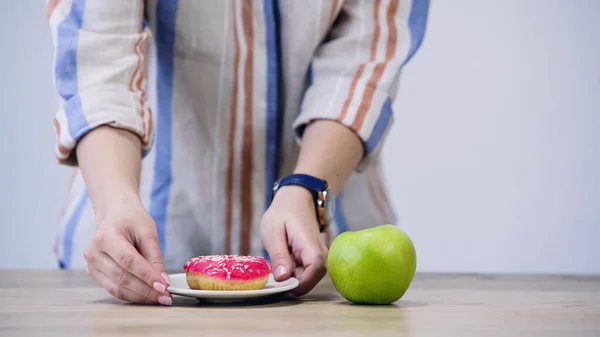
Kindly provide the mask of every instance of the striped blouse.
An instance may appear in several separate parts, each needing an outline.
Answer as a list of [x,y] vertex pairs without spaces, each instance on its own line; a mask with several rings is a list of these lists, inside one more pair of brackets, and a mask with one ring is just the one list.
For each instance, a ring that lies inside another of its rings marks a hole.
[[365,154],[359,166],[338,196],[335,222],[324,239],[330,240],[341,232],[396,221],[380,171],[380,148],[393,120],[393,104],[398,88],[401,69],[413,56],[423,40],[429,5],[428,0],[145,0],[46,0],[54,50],[54,79],[61,104],[53,119],[57,137],[55,152],[60,163],[73,166],[73,174],[60,220],[55,250],[60,263],[65,269],[85,265],[82,252],[93,236],[95,229],[93,210],[73,150],[81,137],[98,126],[107,125],[128,130],[139,136],[143,144],[140,195],[145,206],[156,222],[160,244],[167,267],[179,267],[191,256],[213,253],[263,254],[257,226],[270,200],[274,182],[294,169],[305,124],[316,119],[335,120],[353,130],[364,144]]

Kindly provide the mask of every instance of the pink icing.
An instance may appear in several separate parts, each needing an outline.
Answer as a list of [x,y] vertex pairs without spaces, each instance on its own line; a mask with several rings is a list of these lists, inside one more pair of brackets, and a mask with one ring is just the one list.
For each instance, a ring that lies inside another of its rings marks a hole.
[[186,262],[183,267],[184,269],[194,273],[198,273],[207,276],[227,280],[247,281],[263,277],[267,275],[271,272],[271,266],[267,260],[261,257],[251,256],[225,255],[210,255],[208,256],[201,256],[193,258]]

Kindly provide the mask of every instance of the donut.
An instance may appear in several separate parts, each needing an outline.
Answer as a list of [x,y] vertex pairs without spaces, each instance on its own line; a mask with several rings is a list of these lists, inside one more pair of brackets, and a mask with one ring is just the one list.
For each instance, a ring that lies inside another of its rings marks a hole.
[[186,280],[189,287],[196,290],[255,290],[262,289],[267,282],[271,269],[270,263],[265,258],[254,256],[228,255],[209,255],[195,257],[186,262],[183,267],[186,272]]

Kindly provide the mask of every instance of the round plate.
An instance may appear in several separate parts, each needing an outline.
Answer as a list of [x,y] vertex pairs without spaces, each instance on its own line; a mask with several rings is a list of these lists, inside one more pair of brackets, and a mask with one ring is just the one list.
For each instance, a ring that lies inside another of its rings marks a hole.
[[167,289],[170,293],[182,296],[192,297],[214,301],[225,302],[229,302],[242,301],[246,299],[261,297],[267,296],[288,291],[295,288],[299,285],[299,281],[295,278],[291,277],[285,281],[279,282],[275,281],[273,275],[269,273],[269,278],[266,284],[262,289],[256,290],[237,290],[233,291],[217,290],[197,290],[189,288],[186,281],[186,273],[180,273],[178,274],[171,274],[169,275],[171,282],[170,286]]

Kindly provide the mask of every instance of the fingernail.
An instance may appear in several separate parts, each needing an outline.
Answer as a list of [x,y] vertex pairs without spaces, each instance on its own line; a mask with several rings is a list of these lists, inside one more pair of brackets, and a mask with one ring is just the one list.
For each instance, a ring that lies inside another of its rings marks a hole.
[[158,302],[163,305],[167,306],[171,306],[172,304],[172,299],[170,297],[166,296],[161,296],[158,298]]
[[159,282],[154,282],[153,285],[154,289],[155,289],[160,293],[164,293],[166,289],[166,286]]
[[164,272],[161,273],[161,274],[163,278],[167,284],[170,284],[170,279],[168,275],[169,274],[167,274]]
[[282,265],[278,267],[277,268],[275,274],[276,278],[278,278],[285,274],[287,271],[286,267]]

